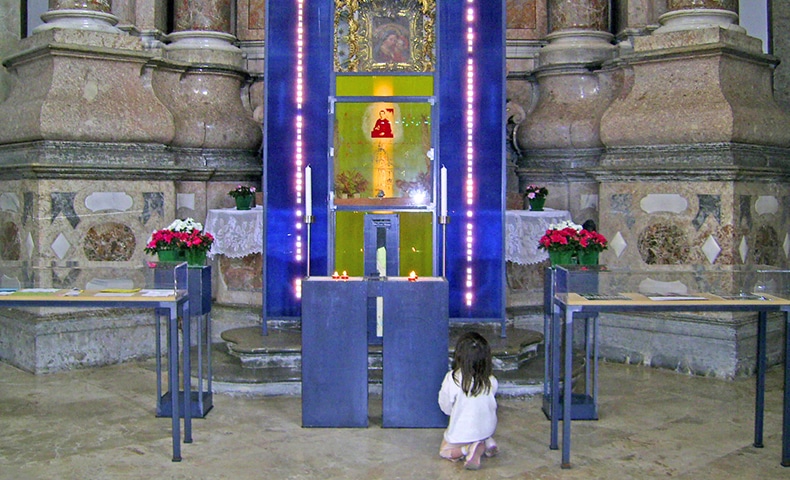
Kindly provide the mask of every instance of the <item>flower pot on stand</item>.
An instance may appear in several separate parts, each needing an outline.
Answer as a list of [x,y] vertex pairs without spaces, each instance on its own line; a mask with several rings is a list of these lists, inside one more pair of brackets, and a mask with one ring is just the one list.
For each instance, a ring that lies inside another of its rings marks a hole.
[[559,265],[568,265],[572,263],[573,251],[551,251],[550,249],[549,254],[550,261],[552,266]]
[[250,210],[253,198],[253,195],[244,195],[235,197],[236,207],[237,210]]
[[189,267],[200,267],[205,266],[207,258],[207,251],[203,250],[196,250],[192,249],[186,251],[186,261]]
[[546,199],[545,197],[539,198],[535,197],[537,198],[529,199],[529,209],[532,211],[543,211]]
[[599,251],[589,250],[580,250],[577,255],[578,255],[579,265],[598,265],[599,261]]

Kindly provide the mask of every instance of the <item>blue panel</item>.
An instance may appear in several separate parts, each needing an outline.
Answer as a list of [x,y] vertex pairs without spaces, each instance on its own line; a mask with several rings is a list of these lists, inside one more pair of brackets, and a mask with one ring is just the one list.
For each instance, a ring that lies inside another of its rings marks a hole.
[[295,213],[304,206],[297,205],[294,182],[297,169],[295,164],[296,118],[301,113],[303,120],[303,150],[305,163],[311,165],[313,172],[313,211],[315,218],[311,233],[311,274],[325,274],[327,269],[327,205],[328,193],[327,170],[328,130],[327,100],[330,93],[330,78],[332,67],[332,30],[334,9],[331,2],[305,2],[305,60],[304,84],[305,100],[300,113],[296,103],[296,2],[268,1],[267,6],[266,70],[266,119],[264,125],[263,173],[264,195],[264,251],[264,313],[265,317],[299,316],[300,305],[294,289],[295,280],[306,274],[305,261],[297,262],[295,258],[296,235],[301,235],[304,245],[307,237],[305,226],[300,231],[296,226],[300,219]]
[[480,0],[475,4],[478,15],[474,60],[476,68],[475,81],[479,88],[476,97],[475,171],[476,185],[475,211],[471,220],[475,234],[473,250],[474,302],[470,308],[464,302],[466,266],[466,208],[463,197],[466,168],[465,161],[464,104],[466,52],[465,2],[439,2],[438,64],[439,70],[439,161],[448,168],[448,212],[451,218],[447,230],[447,276],[450,283],[450,318],[504,319],[504,249],[503,245],[504,199],[503,193],[504,183],[504,30],[503,6],[501,1],[487,2]]
[[384,316],[382,427],[424,428],[439,428],[447,426],[448,417],[442,412],[438,404],[438,393],[444,376],[448,369],[449,333],[448,310],[448,283],[438,278],[425,279],[414,282],[390,280],[371,283],[371,288],[377,287],[384,298],[383,312]]
[[367,283],[359,280],[344,282],[323,278],[312,277],[303,283],[302,324],[302,425],[306,427],[366,427],[368,423],[368,350],[366,316],[367,312]]

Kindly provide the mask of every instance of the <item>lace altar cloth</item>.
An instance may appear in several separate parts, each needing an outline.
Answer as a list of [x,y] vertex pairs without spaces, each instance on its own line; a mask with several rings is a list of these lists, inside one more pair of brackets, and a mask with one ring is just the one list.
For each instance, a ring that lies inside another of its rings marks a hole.
[[262,253],[263,229],[263,210],[260,205],[249,210],[223,209],[213,209],[208,211],[204,229],[216,238],[209,252],[209,256],[222,255],[233,258],[239,258],[256,253]]
[[506,260],[517,264],[528,265],[539,263],[548,259],[548,253],[544,250],[538,250],[539,240],[551,224],[555,224],[565,220],[571,221],[570,211],[547,209],[543,211],[511,210],[506,211]]

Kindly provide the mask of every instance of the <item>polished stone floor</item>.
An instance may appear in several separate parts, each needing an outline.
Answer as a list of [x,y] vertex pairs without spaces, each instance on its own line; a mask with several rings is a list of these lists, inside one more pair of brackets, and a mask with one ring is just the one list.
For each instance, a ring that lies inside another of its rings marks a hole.
[[671,478],[690,479],[759,479],[790,478],[790,468],[780,467],[782,368],[771,368],[767,383],[765,449],[752,448],[754,380],[748,379],[733,381],[696,377],[638,366],[603,364],[601,370],[600,421],[574,423],[572,470],[560,470],[560,452],[548,450],[549,424],[540,410],[540,396],[499,398],[498,440],[502,454],[484,461],[481,471],[464,471],[461,464],[440,459],[437,454],[441,429],[381,429],[380,397],[372,397],[369,429],[305,429],[301,427],[299,396],[259,397],[216,395],[212,412],[193,423],[194,443],[182,446],[183,462],[171,463],[170,419],[155,418],[155,375],[150,361],[35,376],[0,362],[0,479],[362,479],[610,479]]

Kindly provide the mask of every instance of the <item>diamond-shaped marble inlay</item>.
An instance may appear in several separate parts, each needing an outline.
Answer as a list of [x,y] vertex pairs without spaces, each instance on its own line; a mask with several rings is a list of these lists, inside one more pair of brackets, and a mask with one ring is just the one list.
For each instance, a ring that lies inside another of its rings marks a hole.
[[721,251],[720,247],[713,236],[711,234],[702,246],[702,250],[704,254],[711,264],[713,264]]
[[614,251],[618,259],[627,246],[627,244],[624,239],[619,230],[614,237],[609,243],[609,245]]
[[748,254],[749,249],[745,236],[743,236],[738,249],[741,259],[742,263],[746,263],[746,259]]
[[71,246],[71,245],[64,235],[61,232],[57,237],[51,246],[52,249],[59,259],[63,259]]
[[783,250],[785,254],[786,258],[790,257],[790,234],[786,233],[783,244]]

